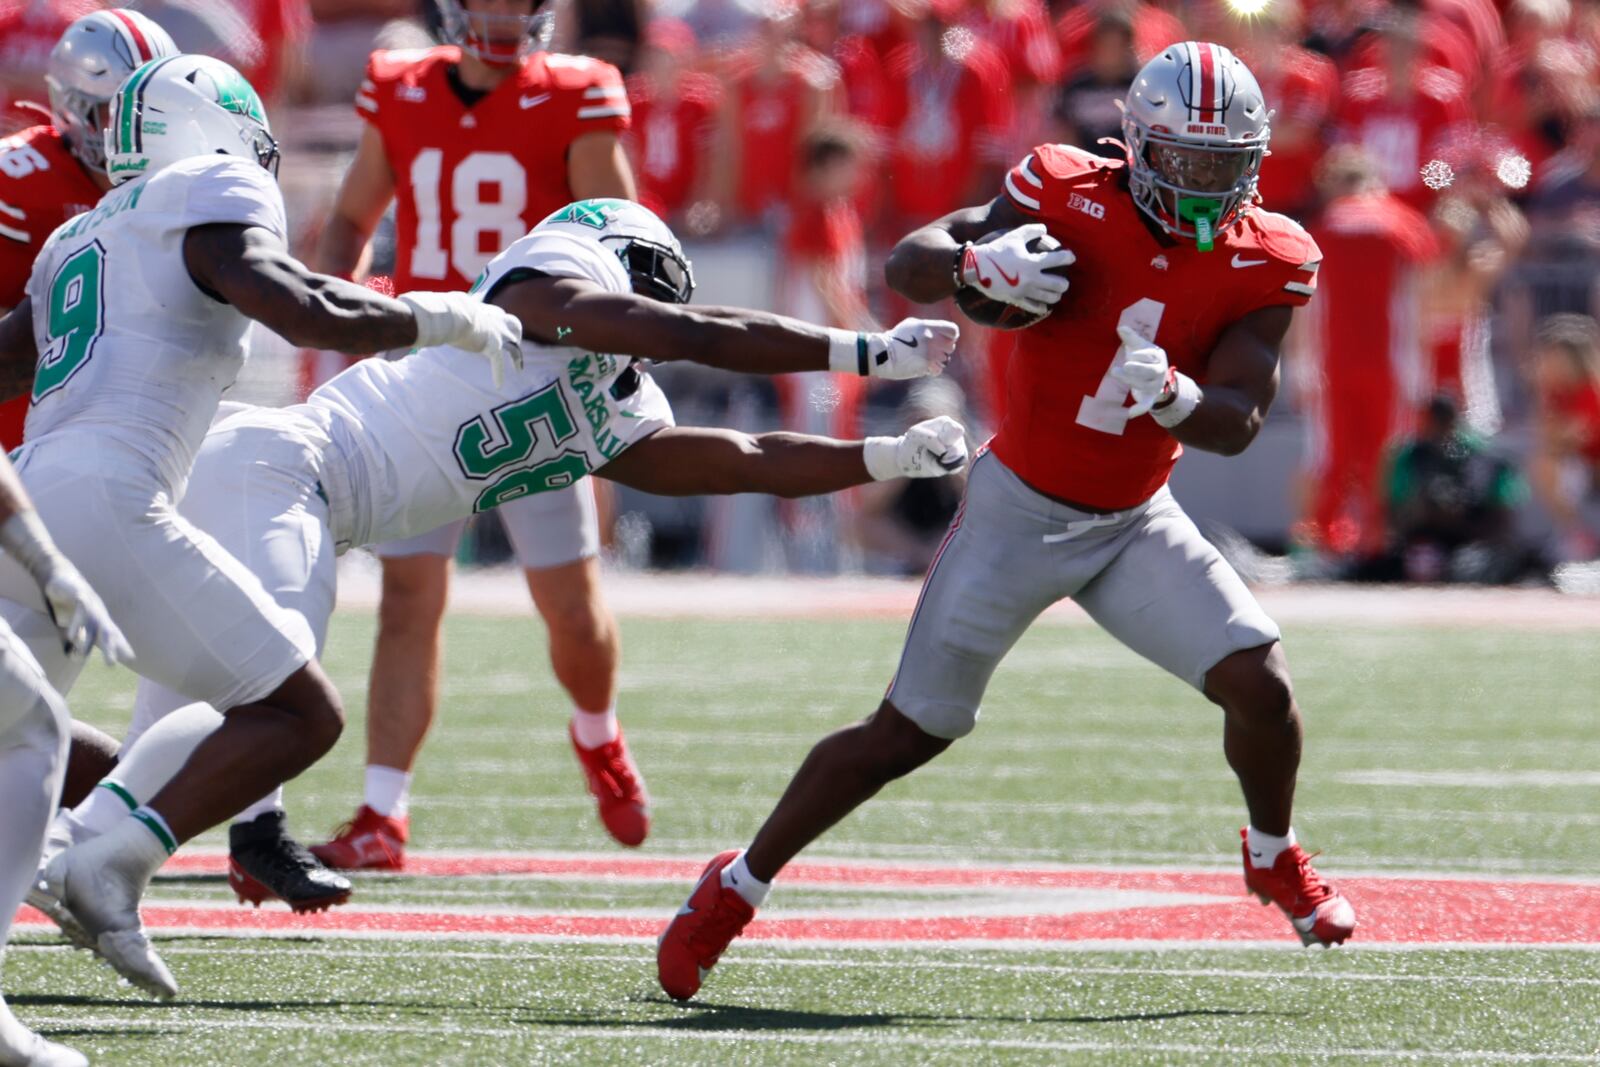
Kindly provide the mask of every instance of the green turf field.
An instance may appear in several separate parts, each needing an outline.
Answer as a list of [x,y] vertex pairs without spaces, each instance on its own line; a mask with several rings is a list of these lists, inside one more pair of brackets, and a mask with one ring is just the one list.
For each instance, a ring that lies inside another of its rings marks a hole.
[[[416,1063],[1181,1063],[1593,1062],[1600,1059],[1600,953],[1581,948],[1299,950],[1284,925],[1284,948],[846,948],[737,942],[694,1005],[676,1007],[658,993],[648,943],[185,936],[159,940],[185,992],[172,1005],[147,1004],[100,966],[32,930],[8,953],[4,986],[21,1019],[109,1064]],[[1294,627],[1287,640],[1308,730],[1297,830],[1330,876],[1398,872],[1600,880],[1600,729],[1593,720],[1600,670],[1595,633]],[[912,779],[895,785],[820,844],[814,856],[902,863],[1234,867],[1242,809],[1221,753],[1219,716],[1190,691],[1086,627],[1037,627],[999,671],[978,733]],[[895,665],[902,623],[627,621],[621,713],[655,799],[655,829],[643,855],[699,859],[746,841],[819,733],[872,709]],[[460,616],[450,622],[444,717],[419,770],[413,807],[413,848],[616,854],[594,817],[564,737],[565,706],[544,668],[542,640],[532,623]],[[363,877],[353,907],[601,911],[665,920],[688,889],[678,881]],[[352,726],[333,756],[291,786],[291,818],[307,838],[348,817],[359,795],[369,619],[339,615],[326,662],[351,707]],[[763,916],[957,911],[985,890],[902,893],[886,887],[779,887]],[[126,677],[94,668],[73,696],[80,716],[119,729],[132,699]],[[158,883],[151,903],[224,900],[220,879],[187,877]]]

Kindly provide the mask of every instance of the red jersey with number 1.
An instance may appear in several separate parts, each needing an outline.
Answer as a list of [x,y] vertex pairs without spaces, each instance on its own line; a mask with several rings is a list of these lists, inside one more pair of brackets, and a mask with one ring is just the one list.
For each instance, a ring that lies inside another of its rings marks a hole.
[[[36,256],[50,234],[65,221],[94,206],[102,196],[101,190],[69,151],[57,130],[48,125],[33,127],[0,141],[0,309],[8,309],[20,303]],[[27,394],[0,403],[0,447],[9,452],[23,442],[23,426],[31,403]]]
[[[1016,474],[1043,493],[1099,509],[1118,510],[1141,504],[1165,484],[1182,449],[1177,440],[1150,417],[1127,418],[1131,397],[1109,372],[1123,355],[1116,328],[1126,323],[1164,348],[1173,367],[1204,384],[1209,356],[1226,328],[1256,309],[1277,305],[1300,306],[1313,295],[1321,253],[1309,234],[1285,216],[1255,209],[1215,239],[1214,250],[1202,253],[1193,240],[1172,240],[1148,225],[1130,195],[1125,165],[1063,144],[1038,147],[1005,178],[1006,196],[1022,213],[1041,222],[1076,258],[1067,292],[1049,318],[1019,333],[1008,373],[1006,413],[991,449]],[[977,268],[986,270],[980,249]]]
[[469,107],[453,89],[448,71],[461,60],[458,47],[444,46],[420,51],[375,51],[356,101],[357,112],[380,132],[397,190],[397,255],[394,281],[397,290],[465,291],[490,260],[549,214],[576,198],[568,186],[567,153],[574,139],[591,132],[618,133],[628,127],[630,110],[622,78],[616,68],[596,59],[539,52],[525,58],[517,72]]

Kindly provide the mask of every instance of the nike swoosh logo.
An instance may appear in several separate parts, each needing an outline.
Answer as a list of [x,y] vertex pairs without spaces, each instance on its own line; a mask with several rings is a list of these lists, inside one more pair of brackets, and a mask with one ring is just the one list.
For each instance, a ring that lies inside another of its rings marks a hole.
[[1255,858],[1259,859],[1263,854],[1262,852],[1254,850],[1250,850],[1250,855]]
[[1238,253],[1235,253],[1230,264],[1235,268],[1242,268],[1264,264],[1269,261],[1264,259],[1256,260],[1247,260],[1241,259]]
[[530,96],[523,96],[519,98],[519,104],[522,109],[529,109],[539,105],[547,101],[551,97],[551,93],[547,92]]
[[915,349],[919,346],[919,342],[917,338],[913,337],[909,339],[894,337],[895,341],[907,347]]
[[1012,277],[1006,274],[1003,269],[996,264],[992,264],[997,273],[1010,285],[1014,286],[1018,284],[1020,278],[1020,274],[1016,277]]
[[676,913],[679,916],[685,916],[693,914],[696,909],[686,902]]

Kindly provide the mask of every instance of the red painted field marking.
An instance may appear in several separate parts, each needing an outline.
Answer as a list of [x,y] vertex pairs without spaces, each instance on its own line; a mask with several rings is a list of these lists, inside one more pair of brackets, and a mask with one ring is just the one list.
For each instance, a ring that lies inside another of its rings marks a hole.
[[[837,916],[775,917],[754,922],[745,938],[800,943],[811,941],[872,943],[1140,941],[1271,941],[1291,936],[1281,915],[1244,895],[1239,875],[1227,872],[918,866],[880,863],[795,864],[784,873],[783,885],[1004,890],[1024,906],[1031,891],[1092,890],[1111,895],[1104,908],[1051,913],[1052,899],[1041,895],[1039,914],[961,914],[959,900],[950,901],[951,915],[926,914],[923,898],[917,915],[861,917],[843,908]],[[1372,876],[1337,880],[1361,915],[1357,941],[1369,944],[1600,944],[1600,884]],[[297,916],[279,908],[250,909],[219,905],[150,904],[142,913],[150,929],[348,935],[653,939],[667,918],[606,913],[513,909],[494,911],[436,908],[371,910],[347,906],[319,915]],[[676,882],[686,890],[702,866],[696,861],[652,858],[515,855],[412,856],[406,875],[455,879],[495,876]],[[175,857],[166,868],[171,873],[222,875],[225,861],[221,853],[194,852]],[[1117,904],[1117,893],[1171,893],[1214,897],[1206,902]],[[48,925],[43,916],[23,908],[19,925]]]

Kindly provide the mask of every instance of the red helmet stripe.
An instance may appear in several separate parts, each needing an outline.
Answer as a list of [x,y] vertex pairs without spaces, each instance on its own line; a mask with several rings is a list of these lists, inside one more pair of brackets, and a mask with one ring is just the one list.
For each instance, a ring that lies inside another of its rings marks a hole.
[[1201,94],[1197,109],[1202,113],[1201,122],[1216,122],[1215,113],[1219,106],[1218,94],[1216,90],[1216,66],[1212,45],[1201,41],[1198,46],[1200,65],[1199,77]]
[[112,8],[107,12],[121,22],[131,36],[135,45],[135,50],[141,64],[154,59],[155,55],[145,36],[135,20],[124,10]]

